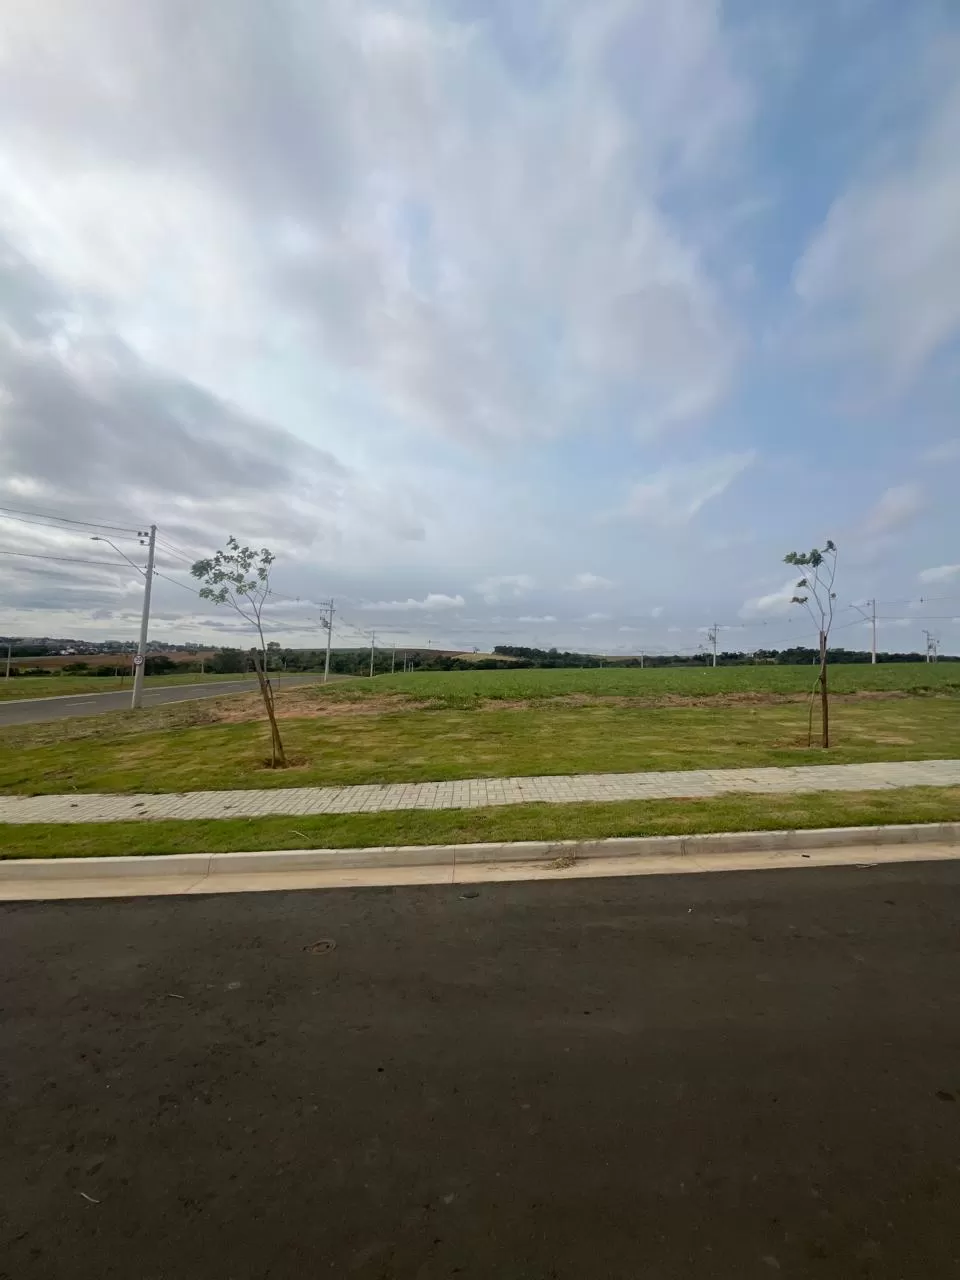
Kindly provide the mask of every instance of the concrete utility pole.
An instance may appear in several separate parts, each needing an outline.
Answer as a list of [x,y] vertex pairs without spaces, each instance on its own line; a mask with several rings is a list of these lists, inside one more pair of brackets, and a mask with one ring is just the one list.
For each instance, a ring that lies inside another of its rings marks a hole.
[[334,601],[331,599],[328,606],[328,614],[326,622],[327,636],[323,684],[328,682],[330,671],[332,638],[333,630],[334,608]]
[[145,574],[144,595],[141,623],[134,677],[131,704],[131,709],[140,709],[142,702],[149,620],[155,557],[157,526],[152,524],[148,532],[139,534],[142,546],[147,538],[148,554]]
[[375,645],[376,634],[375,631],[371,631],[371,641],[370,664],[370,677],[373,677],[374,673]]
[[719,625],[715,623],[708,630],[708,639],[712,646],[712,666],[716,669],[717,663],[717,652]]
[[856,604],[852,606],[860,613],[863,618],[871,623],[872,631],[871,654],[871,663],[876,665],[877,659],[877,614],[876,616],[877,603],[876,599],[866,601],[866,605],[871,609],[869,614],[865,611],[865,607]]
[[937,661],[937,652],[938,640],[929,630],[925,630],[921,633],[926,637],[926,660],[928,663]]
[[393,646],[391,664],[391,674],[395,674],[396,654],[396,643],[394,642]]
[[870,602],[871,606],[872,645],[871,646],[871,663],[876,665],[877,659],[877,620],[876,611],[877,603],[875,598]]
[[5,679],[8,680],[11,678],[11,665],[12,645],[9,641],[7,645]]

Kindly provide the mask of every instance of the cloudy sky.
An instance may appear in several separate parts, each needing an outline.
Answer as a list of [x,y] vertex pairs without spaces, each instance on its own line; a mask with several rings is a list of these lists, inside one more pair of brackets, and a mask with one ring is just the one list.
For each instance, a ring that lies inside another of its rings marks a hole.
[[[337,597],[343,643],[373,627],[385,640],[487,647],[512,640],[599,650],[695,649],[715,621],[728,648],[807,641],[811,626],[790,600],[784,553],[832,538],[840,545],[838,642],[862,646],[869,635],[851,604],[880,599],[881,647],[917,647],[927,626],[960,653],[960,9],[945,0],[307,0],[30,0],[0,17],[0,507],[118,525],[116,544],[135,560],[142,552],[121,530],[157,521],[163,539],[153,635],[166,639],[218,639],[234,624],[190,595],[188,561],[234,535],[276,551],[274,634],[294,644],[318,640],[317,601]],[[0,518],[0,633],[131,637],[143,584],[108,545],[44,525]]]

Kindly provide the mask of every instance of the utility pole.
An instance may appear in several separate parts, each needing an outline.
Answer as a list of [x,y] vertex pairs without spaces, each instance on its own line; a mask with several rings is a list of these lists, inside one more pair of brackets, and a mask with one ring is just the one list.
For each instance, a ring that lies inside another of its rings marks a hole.
[[147,533],[139,533],[142,546],[147,538],[148,554],[144,587],[144,596],[140,632],[133,684],[131,708],[135,710],[142,706],[142,701],[151,598],[155,556],[157,527],[153,523]]
[[644,668],[644,664],[645,654],[643,649],[641,649],[640,654],[640,669],[643,670]]
[[391,668],[391,674],[395,674],[396,654],[396,642],[394,642],[393,647],[392,653]]
[[370,677],[373,677],[374,673],[375,646],[376,632],[371,630],[370,672]]
[[877,620],[876,611],[877,603],[875,597],[871,602],[871,620],[872,632],[871,655],[871,663],[876,665],[877,659]]
[[328,614],[326,622],[327,636],[325,660],[323,679],[322,683],[325,684],[328,682],[330,671],[334,610],[334,600],[330,599],[328,607]]
[[11,665],[12,643],[8,641],[7,646],[5,679],[8,680],[11,678]]
[[926,661],[935,663],[937,659],[937,650],[938,640],[929,630],[925,630],[921,633],[926,637]]
[[871,623],[872,631],[871,654],[871,663],[876,665],[877,659],[877,603],[876,599],[867,600],[866,604],[870,609],[869,616],[865,611],[864,607],[855,604],[853,607],[863,616],[863,618]]
[[717,652],[719,624],[714,623],[708,630],[708,639],[712,646],[712,666],[716,669],[717,663]]

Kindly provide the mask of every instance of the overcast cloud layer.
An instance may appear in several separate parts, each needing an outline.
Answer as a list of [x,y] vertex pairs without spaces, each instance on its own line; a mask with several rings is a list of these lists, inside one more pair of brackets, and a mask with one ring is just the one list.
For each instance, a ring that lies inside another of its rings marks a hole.
[[[188,561],[235,535],[278,554],[273,634],[292,643],[319,642],[318,601],[336,596],[342,644],[374,626],[385,642],[487,647],[509,641],[623,651],[696,648],[715,622],[729,648],[808,641],[810,626],[794,607],[783,553],[833,537],[841,547],[839,642],[864,646],[868,637],[854,603],[879,599],[882,647],[918,647],[924,626],[960,652],[960,415],[960,14],[952,0],[770,0],[528,0],[276,0],[32,0],[0,18],[0,506],[138,528],[157,520],[164,539],[153,635],[166,639],[230,639],[234,622],[188,594]],[[142,581],[110,548],[75,535],[0,518],[0,632],[130,638],[136,627]]]

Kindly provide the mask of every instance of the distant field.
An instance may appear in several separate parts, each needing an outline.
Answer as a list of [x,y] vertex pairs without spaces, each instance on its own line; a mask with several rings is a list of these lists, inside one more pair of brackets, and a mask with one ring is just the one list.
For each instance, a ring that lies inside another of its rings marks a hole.
[[[399,693],[412,698],[438,700],[449,706],[467,705],[488,700],[528,700],[583,694],[599,697],[674,697],[700,699],[718,694],[801,694],[811,691],[817,674],[813,667],[771,666],[676,668],[525,669],[505,671],[420,672],[379,677],[366,684],[354,684],[341,695]],[[929,664],[839,664],[829,669],[830,686],[837,693],[874,692],[960,692],[960,662]]]

